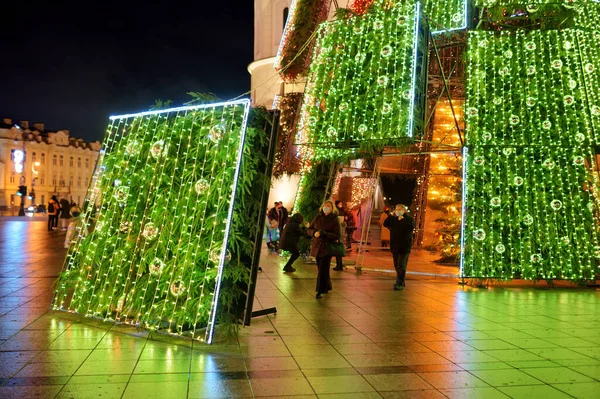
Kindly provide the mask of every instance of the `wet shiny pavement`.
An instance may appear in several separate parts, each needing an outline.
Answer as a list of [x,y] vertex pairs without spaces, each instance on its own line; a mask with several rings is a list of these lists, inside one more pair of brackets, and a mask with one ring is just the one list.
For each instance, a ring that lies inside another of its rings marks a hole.
[[277,306],[278,315],[254,319],[252,326],[242,329],[239,340],[229,343],[221,333],[216,345],[208,346],[49,310],[53,284],[60,271],[64,256],[62,232],[47,232],[45,222],[0,221],[0,398],[223,398],[246,397],[337,398],[599,398],[600,386],[600,291],[594,289],[531,287],[506,287],[487,290],[460,286],[452,279],[430,280],[409,275],[406,291],[392,292],[392,277],[375,273],[332,272],[334,291],[321,300],[314,299],[315,265],[299,265],[293,275],[281,273],[282,259],[265,254],[257,290],[256,308]]

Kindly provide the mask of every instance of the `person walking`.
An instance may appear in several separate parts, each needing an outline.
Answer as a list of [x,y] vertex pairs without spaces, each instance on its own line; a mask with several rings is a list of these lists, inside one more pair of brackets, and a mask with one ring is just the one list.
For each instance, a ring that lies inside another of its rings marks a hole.
[[[335,201],[335,206],[338,213],[338,219],[341,228],[341,232],[344,232],[346,227],[346,210],[344,209],[342,201],[338,200],[339,201]],[[333,270],[340,271],[344,271],[342,256],[336,256],[336,267],[333,268]],[[342,237],[343,239],[343,234]]]
[[281,230],[283,230],[283,229],[288,222],[289,220],[289,213],[286,207],[283,206],[283,202],[281,201],[279,201],[279,208],[281,212]]
[[56,196],[52,196],[49,201],[48,204],[47,211],[48,209],[48,231],[52,231],[53,230],[57,227],[58,223],[58,215],[60,207],[57,199]]
[[300,254],[298,244],[300,237],[309,237],[303,225],[304,217],[300,214],[296,212],[289,220],[285,226],[280,241],[280,248],[291,253],[291,256],[285,265],[283,269],[284,272],[294,272],[297,270],[291,266],[299,258]]
[[314,238],[311,247],[311,255],[317,259],[318,272],[316,288],[316,298],[319,299],[331,289],[330,272],[330,267],[332,255],[330,251],[329,245],[341,241],[341,231],[340,224],[337,217],[337,211],[332,200],[326,200],[322,205],[318,214],[311,223],[308,229],[308,234]]
[[345,220],[346,226],[345,225],[346,241],[346,249],[348,252],[352,250],[351,243],[352,245],[353,239],[353,234],[356,229],[356,226],[354,213],[352,210],[348,210],[346,214]]
[[395,284],[393,290],[403,290],[405,286],[405,279],[406,275],[408,258],[411,250],[414,225],[414,220],[411,216],[407,214],[408,208],[402,204],[396,205],[394,214],[390,214],[384,222],[384,226],[390,229],[390,248],[393,258],[394,267],[396,271],[397,275]]
[[70,202],[65,198],[60,199],[60,216],[62,228],[63,231],[66,231],[69,223],[69,219],[71,218],[71,214],[70,210],[71,206]]
[[390,230],[386,227],[384,225],[385,220],[389,217],[390,213],[389,207],[385,206],[384,211],[381,215],[379,220],[379,224],[381,227],[381,245],[384,249],[385,248],[389,246],[390,236]]
[[72,217],[68,226],[67,231],[65,238],[64,245],[64,249],[68,249],[72,240],[76,225],[78,223],[80,216],[82,212],[80,208],[73,202],[71,202],[70,207],[70,212]]

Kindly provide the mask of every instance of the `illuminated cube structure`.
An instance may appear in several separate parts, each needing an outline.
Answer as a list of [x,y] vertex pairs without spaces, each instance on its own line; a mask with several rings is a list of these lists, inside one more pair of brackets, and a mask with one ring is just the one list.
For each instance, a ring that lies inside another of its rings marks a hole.
[[[188,333],[209,343],[212,339],[223,272],[230,258],[229,242],[237,188],[249,110],[249,100],[185,107],[112,117],[88,197],[89,204],[84,212],[75,242],[71,245],[57,289],[53,305],[55,309],[67,310],[88,316],[114,320],[177,334]],[[203,336],[195,331],[207,327]]]
[[297,142],[305,153],[302,158],[316,161],[337,158],[394,144],[412,138],[416,131],[415,116],[422,115],[423,108],[424,67],[427,50],[419,2],[399,2],[388,8],[385,1],[378,1],[365,15],[322,24],[318,31],[299,122]]
[[[583,23],[584,13],[578,12],[571,27],[559,30],[535,30],[471,31],[468,36],[468,71],[466,115],[467,120],[466,143],[463,160],[463,221],[461,275],[465,277],[484,278],[566,279],[582,281],[594,279],[600,259],[600,239],[598,229],[600,206],[595,148],[600,142],[600,34],[592,22]],[[590,11],[597,14],[598,6],[590,4]],[[539,6],[532,4],[530,14]]]

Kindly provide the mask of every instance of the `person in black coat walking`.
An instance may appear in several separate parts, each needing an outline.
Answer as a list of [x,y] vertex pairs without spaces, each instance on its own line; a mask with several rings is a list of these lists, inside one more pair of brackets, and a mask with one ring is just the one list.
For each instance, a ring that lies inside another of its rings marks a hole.
[[284,272],[294,272],[296,269],[291,266],[299,258],[300,254],[298,244],[300,237],[309,237],[303,225],[304,217],[300,214],[296,212],[289,220],[285,226],[282,234],[280,244],[281,242],[280,248],[291,253],[291,257],[286,264],[283,269]]
[[393,258],[394,265],[397,275],[396,282],[394,286],[394,290],[400,290],[404,289],[408,258],[411,250],[414,225],[414,220],[411,216],[407,214],[408,209],[404,204],[400,204],[395,207],[395,212],[391,213],[384,222],[384,226],[390,230],[390,248]]
[[336,242],[341,240],[341,228],[339,223],[337,210],[334,206],[334,201],[326,200],[321,207],[318,214],[314,219],[308,228],[308,232],[313,238],[311,249],[311,256],[315,257],[317,261],[318,272],[316,290],[316,298],[319,299],[331,289],[330,272],[330,267],[332,256],[328,250],[328,244]]

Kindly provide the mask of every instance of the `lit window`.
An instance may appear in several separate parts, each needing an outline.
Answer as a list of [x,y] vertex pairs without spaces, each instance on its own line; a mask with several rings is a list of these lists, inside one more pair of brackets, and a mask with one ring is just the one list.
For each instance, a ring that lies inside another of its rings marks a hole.
[[283,28],[284,30],[288,19],[289,13],[289,9],[287,6],[283,11]]

